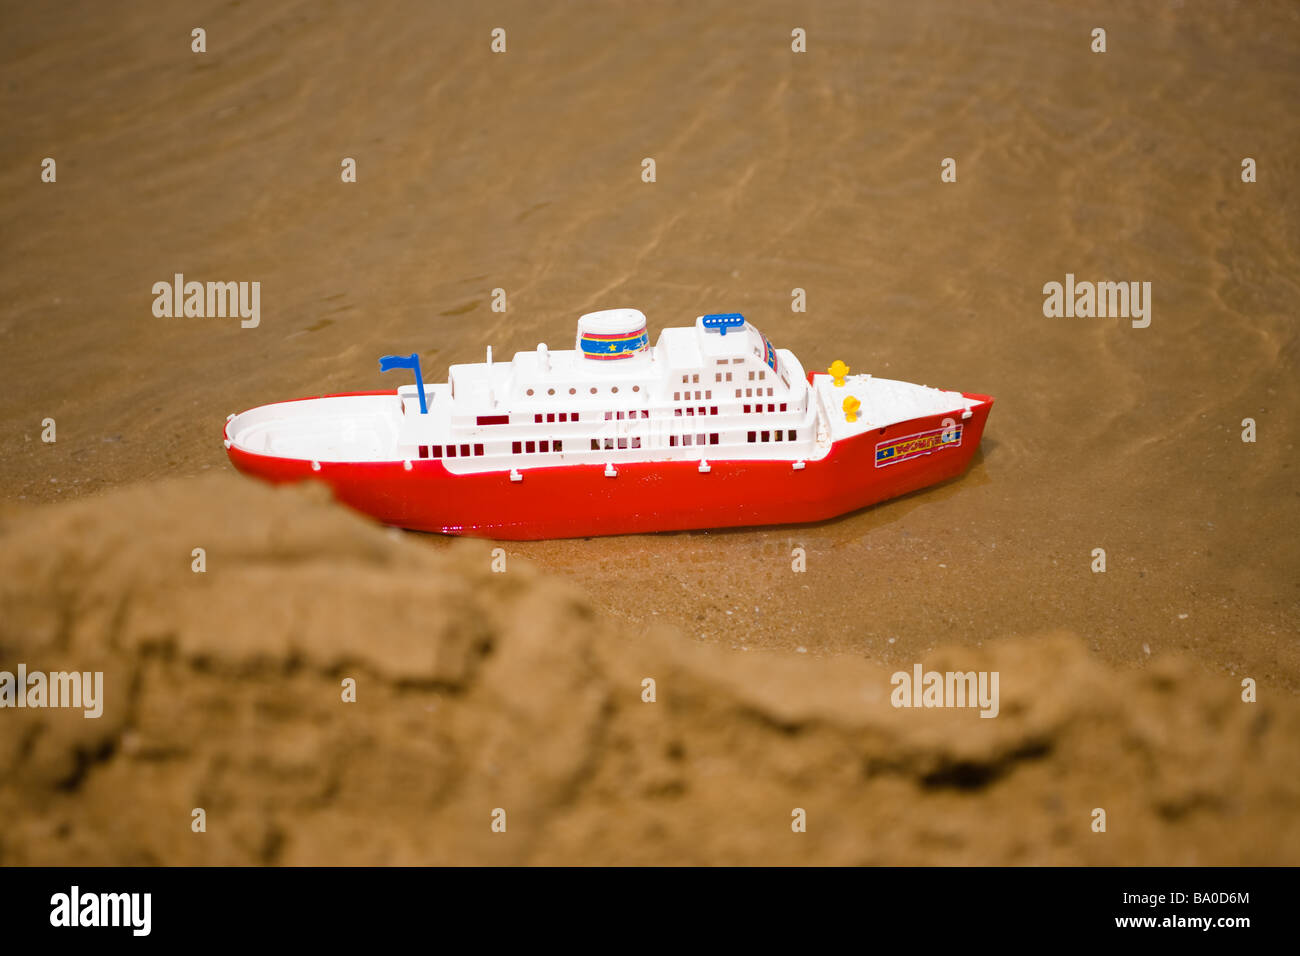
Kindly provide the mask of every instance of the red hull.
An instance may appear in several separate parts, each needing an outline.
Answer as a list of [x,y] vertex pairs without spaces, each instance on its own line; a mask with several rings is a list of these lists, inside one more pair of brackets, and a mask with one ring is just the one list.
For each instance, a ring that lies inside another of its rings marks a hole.
[[337,499],[387,524],[411,529],[510,540],[527,540],[728,527],[816,522],[841,515],[963,474],[978,447],[993,399],[963,392],[972,403],[972,417],[962,422],[961,443],[941,446],[931,452],[878,467],[875,460],[877,444],[940,427],[947,415],[917,418],[836,442],[827,456],[795,470],[790,461],[709,460],[710,472],[700,473],[697,461],[616,463],[617,477],[606,477],[604,465],[572,465],[524,469],[522,481],[511,481],[508,470],[461,475],[449,473],[439,460],[413,460],[409,472],[402,462],[321,463],[317,472],[308,461],[259,455],[230,445],[228,455],[242,472],[276,483],[313,479],[329,483]]

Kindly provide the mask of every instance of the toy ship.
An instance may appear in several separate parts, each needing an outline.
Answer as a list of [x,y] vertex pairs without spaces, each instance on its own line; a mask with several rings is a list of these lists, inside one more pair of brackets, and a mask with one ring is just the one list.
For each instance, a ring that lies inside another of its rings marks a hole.
[[635,309],[586,313],[578,321],[575,349],[518,352],[511,361],[473,364],[452,365],[446,384],[424,384],[417,356],[386,356],[380,368],[409,368],[417,381],[390,391],[333,395],[265,405],[228,417],[224,445],[238,470],[276,483],[315,478],[330,484],[337,499],[385,523],[414,530],[518,540],[810,522],[827,519],[960,475],[977,450],[993,398],[849,373],[842,361],[808,375],[792,352],[778,348],[738,313],[703,315],[689,328],[666,328],[650,347],[645,316]]

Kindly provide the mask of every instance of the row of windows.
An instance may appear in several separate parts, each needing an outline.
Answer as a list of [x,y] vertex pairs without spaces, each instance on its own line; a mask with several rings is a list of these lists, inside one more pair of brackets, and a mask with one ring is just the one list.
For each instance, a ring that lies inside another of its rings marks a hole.
[[716,364],[720,366],[726,365],[729,363],[740,364],[745,360],[739,357],[728,359],[724,358],[716,360]]
[[516,441],[512,443],[512,451],[514,454],[529,453],[562,452],[562,441],[558,440],[551,441],[528,441],[524,442]]
[[[611,394],[616,394],[620,391],[619,386],[611,386],[608,390]],[[600,388],[593,386],[589,388],[589,393],[593,395],[598,394]],[[557,391],[555,388],[548,388],[546,394],[549,396],[555,396]],[[578,391],[576,387],[571,387],[567,390],[569,395],[576,395]],[[525,393],[528,396],[533,396],[536,389],[528,388]],[[636,393],[640,391],[640,385],[633,385],[630,390]]]
[[741,398],[743,393],[744,397],[761,397],[765,395],[770,397],[774,395],[774,391],[773,387],[767,387],[765,392],[761,387],[757,388],[735,389],[735,398]]
[[419,458],[449,458],[460,457],[481,456],[485,453],[483,444],[462,444],[458,446],[453,444],[444,446],[440,445],[423,446],[419,448]]
[[712,395],[711,389],[703,391],[694,391],[693,396],[691,391],[683,392],[673,392],[673,401],[693,400],[707,399],[711,399]]
[[[535,413],[533,423],[559,423],[576,422],[580,420],[580,412],[562,413]],[[650,414],[648,409],[622,411],[606,411],[603,416],[605,421],[636,419],[648,419]],[[720,411],[717,406],[693,408],[674,408],[674,416],[705,414],[717,415]],[[477,417],[477,425],[509,424],[509,415]],[[783,412],[788,411],[788,403],[773,404],[769,403],[765,409],[770,412],[779,410]],[[760,404],[750,405],[743,405],[743,413],[760,412],[764,411],[764,406]],[[738,389],[736,397],[741,397]],[[767,394],[772,394],[770,387]]]
[[[447,458],[480,456],[485,454],[483,444],[420,446],[419,458]],[[519,454],[562,452],[563,444],[561,440],[545,441],[517,441],[512,443],[512,453]],[[641,438],[637,436],[615,438],[591,439],[590,450],[637,449],[641,448]],[[720,433],[669,436],[669,445],[673,447],[712,444],[719,445]],[[748,432],[748,442],[782,441],[783,430],[776,431]],[[785,430],[786,441],[796,441],[796,430]]]
[[707,443],[715,445],[719,443],[719,433],[713,433],[711,434],[685,435],[680,437],[680,443],[678,436],[670,436],[669,442],[670,446],[678,446],[679,444],[687,447],[692,446],[694,438],[694,444],[704,446],[707,438]]

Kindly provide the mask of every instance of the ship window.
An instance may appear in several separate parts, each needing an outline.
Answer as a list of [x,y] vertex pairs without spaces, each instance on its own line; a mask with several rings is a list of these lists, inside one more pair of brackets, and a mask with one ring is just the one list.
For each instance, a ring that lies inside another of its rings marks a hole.
[[617,420],[625,420],[626,413],[620,410],[617,414]]
[[766,442],[770,440],[770,433],[767,431],[763,431],[761,434],[761,441]]
[[547,394],[551,396],[555,395],[555,389],[553,388],[549,388]]
[[774,392],[773,388],[769,386],[766,391],[766,393],[769,397],[773,396]]
[[593,387],[590,388],[590,394],[594,394],[593,395],[597,393],[597,388],[593,386]]
[[562,451],[562,443],[559,439],[553,442],[553,450],[557,452]]
[[762,371],[761,370],[758,374],[759,380],[765,380],[766,376],[766,372]]
[[684,410],[687,416],[694,416],[695,412],[694,408],[689,407]]
[[641,441],[640,437],[635,436],[630,438],[630,448],[637,449],[641,447]]
[[704,395],[705,399],[710,399],[712,398],[712,394],[711,390],[706,390]]
[[548,413],[545,420],[549,423],[554,423],[556,419],[554,413]]
[[611,386],[611,392],[615,394],[617,394],[619,390],[617,386],[613,386],[612,388]]
[[591,450],[600,450],[600,443],[599,439],[592,438],[591,441]]
[[752,431],[748,431],[748,442],[752,443],[756,441],[756,432]]
[[474,454],[480,456],[484,454],[484,444],[474,444]]
[[516,441],[512,443],[512,453],[516,454],[520,454],[522,450],[522,445],[520,441]]
[[569,394],[571,395],[575,395],[576,393],[576,388],[571,387],[569,390]]
[[466,457],[470,456],[470,446],[467,444],[462,444],[460,447],[460,455]]
[[429,451],[428,446],[419,446],[419,457],[423,459],[429,457]]
[[734,364],[739,364],[743,362],[743,357],[736,357],[731,360]]
[[755,378],[755,372],[751,370],[748,373],[748,380],[753,381]]
[[715,445],[719,443],[719,433],[713,433],[709,435],[710,440],[710,444]]
[[648,409],[642,409],[640,415],[640,417],[644,419],[649,419],[649,413]]
[[536,449],[536,443],[533,441],[529,441],[525,443],[525,449],[526,453],[534,453]]
[[685,435],[682,439],[682,444],[688,447],[693,444],[693,435]]
[[632,388],[633,392],[639,392],[640,388],[639,385],[634,385]]
[[718,415],[718,407],[714,406],[710,408],[710,415]]
[[488,425],[509,424],[509,415],[498,415],[496,416],[477,416],[477,423],[479,426]]
[[683,414],[683,410],[680,408],[675,408],[673,411],[675,417],[681,417]]
[[782,412],[786,412],[788,409],[788,403],[780,403],[779,410]]
[[452,445],[446,446],[446,457],[456,457],[456,446]]
[[749,405],[744,405],[743,408],[743,413],[749,414],[751,410],[751,406]]
[[618,448],[622,449],[626,449],[628,447],[627,442],[627,438],[621,437],[617,439],[618,444]]
[[792,441],[796,440],[796,430],[788,430],[788,440]]
[[543,420],[543,416],[539,413],[534,415],[534,423],[541,423]]
[[682,378],[682,382],[685,383],[689,383],[689,376],[683,374]]
[[610,450],[614,448],[614,440],[611,438],[605,438],[604,441],[604,449]]
[[549,452],[549,441],[541,441],[539,444],[539,451],[543,453]]
[[534,390],[530,388],[526,390],[526,395],[531,396],[534,394]]
[[719,382],[723,381],[722,373],[715,373],[715,382]]
[[429,452],[433,458],[438,458],[442,457],[442,446],[434,445],[429,447]]
[[675,447],[678,443],[678,439],[676,435],[670,436],[669,441],[669,445]]
[[680,399],[680,392],[674,392],[673,395],[673,400],[675,401],[679,401]]
[[782,440],[782,430],[777,430],[773,432],[774,440],[778,442]]
[[733,377],[731,372],[727,372],[729,373],[726,373],[725,380],[729,382],[733,380]]

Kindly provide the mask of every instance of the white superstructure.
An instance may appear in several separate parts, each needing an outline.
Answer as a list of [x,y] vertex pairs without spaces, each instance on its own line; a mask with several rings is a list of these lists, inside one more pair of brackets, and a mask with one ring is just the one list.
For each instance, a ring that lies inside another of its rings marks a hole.
[[[416,385],[404,385],[393,395],[334,396],[258,407],[231,421],[230,441],[246,451],[313,461],[414,461],[437,458],[453,474],[510,470],[513,477],[530,468],[583,464],[603,464],[612,475],[621,462],[696,461],[704,471],[710,460],[788,460],[794,467],[825,456],[835,442],[912,418],[953,413],[957,421],[969,415],[970,403],[959,393],[861,375],[845,376],[838,386],[830,376],[818,376],[812,387],[799,360],[788,350],[775,348],[759,330],[737,313],[700,316],[690,328],[666,328],[650,347],[644,314],[631,308],[593,312],[580,317],[574,350],[550,350],[544,343],[505,362],[488,362],[450,366],[447,384],[424,384],[426,412],[422,414]],[[861,404],[852,421],[843,408],[847,397]]]
[[[409,458],[441,458],[452,471],[501,470],[576,463],[757,458],[804,460],[818,455],[817,410],[802,366],[790,351],[774,349],[757,329],[737,315],[728,327],[708,328],[702,315],[691,328],[665,328],[652,348],[647,344],[645,316],[637,310],[621,309],[586,314],[579,319],[577,349],[555,351],[540,343],[536,350],[517,353],[511,361],[452,365],[447,384],[425,385],[428,414],[421,414],[415,385],[399,388],[404,413],[397,433],[400,453]],[[598,353],[606,338],[617,351],[607,357]]]

